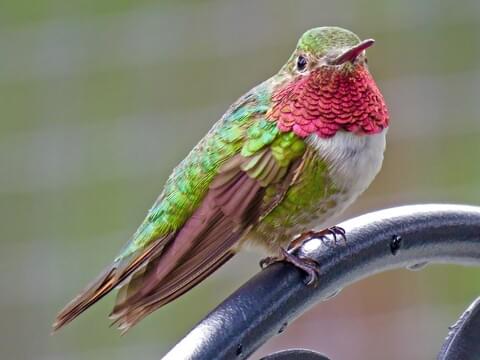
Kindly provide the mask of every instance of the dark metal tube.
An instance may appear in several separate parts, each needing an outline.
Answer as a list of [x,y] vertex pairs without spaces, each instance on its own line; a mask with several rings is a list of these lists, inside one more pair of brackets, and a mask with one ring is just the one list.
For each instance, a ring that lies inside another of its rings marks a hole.
[[480,355],[480,296],[469,306],[455,324],[449,328],[450,331],[446,339],[438,357],[438,360],[455,360],[459,359],[464,360],[474,360],[479,359]]
[[480,207],[456,205],[412,205],[382,210],[354,218],[338,225],[346,230],[347,236],[346,244],[340,238],[335,246],[332,236],[325,242],[314,238],[304,244],[299,253],[316,259],[321,265],[319,285],[315,288],[304,286],[304,274],[293,266],[281,263],[275,264],[260,272],[235,292],[192,329],[164,358],[168,360],[193,359],[197,360],[226,359],[245,359],[270,338],[281,331],[292,321],[317,302],[327,299],[349,284],[366,277],[389,269],[406,267],[430,262],[475,265],[480,264]]

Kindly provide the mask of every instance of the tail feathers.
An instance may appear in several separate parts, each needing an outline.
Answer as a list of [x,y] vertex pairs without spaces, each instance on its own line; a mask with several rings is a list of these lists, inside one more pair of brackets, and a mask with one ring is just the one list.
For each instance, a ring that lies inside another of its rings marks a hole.
[[130,302],[131,297],[127,295],[135,294],[142,287],[147,279],[150,271],[154,271],[153,267],[133,280],[135,281],[125,285],[118,294],[115,306],[109,317],[113,321],[112,326],[117,326],[123,335],[132,327],[152,312],[176,299],[214,272],[234,255],[233,251],[228,251],[222,255],[207,268],[196,274],[195,278],[187,277],[178,284],[176,280],[179,280],[177,272],[182,273],[180,266],[170,274],[164,281],[165,283],[157,289],[155,293],[149,297],[142,298],[134,303]]
[[65,307],[57,316],[55,321],[52,326],[53,328],[53,332],[55,332],[73,320],[84,311],[111,291],[118,283],[118,279],[116,276],[116,266],[111,266],[106,270],[95,280],[89,285],[76,297],[68,304]]
[[[151,273],[152,264],[159,260],[156,258],[151,260],[144,266],[135,272],[129,280],[121,286],[117,293],[116,297],[115,304],[124,303],[129,299],[143,287],[146,274]],[[115,307],[110,314],[109,317],[115,312]]]
[[73,320],[84,311],[102,298],[133,274],[138,271],[143,274],[142,266],[149,261],[149,259],[161,252],[166,242],[174,235],[170,234],[165,237],[161,238],[156,241],[148,248],[138,254],[134,254],[126,258],[117,260],[112,264],[95,280],[89,285],[58,314],[55,321],[52,326],[55,332]]

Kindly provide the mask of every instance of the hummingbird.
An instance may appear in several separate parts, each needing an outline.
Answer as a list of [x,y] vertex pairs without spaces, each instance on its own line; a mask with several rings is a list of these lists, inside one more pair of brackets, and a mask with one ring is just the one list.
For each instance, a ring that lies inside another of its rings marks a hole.
[[329,220],[350,205],[370,184],[381,168],[389,119],[386,103],[368,68],[365,50],[375,43],[372,39],[362,40],[351,31],[337,27],[318,27],[307,31],[301,36],[293,53],[277,74],[257,86],[238,99],[170,175],[160,195],[135,233],[108,267],[58,314],[53,326],[55,332],[114,289],[119,289],[110,317],[123,333],[149,314],[185,293],[215,271],[242,249],[253,247],[273,256],[266,263],[279,260],[289,261],[307,272],[310,284],[315,282],[315,263],[309,259],[299,257],[284,249],[304,239],[310,228],[345,235],[341,228],[325,228]]

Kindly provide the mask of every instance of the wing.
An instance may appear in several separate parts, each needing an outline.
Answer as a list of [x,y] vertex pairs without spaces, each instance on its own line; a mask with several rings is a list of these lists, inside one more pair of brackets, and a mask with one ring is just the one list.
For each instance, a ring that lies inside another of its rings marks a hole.
[[[263,150],[259,155],[252,157],[235,156],[224,165],[211,185],[207,194],[200,207],[186,223],[172,242],[166,247],[165,251],[151,261],[144,272],[136,277],[120,290],[117,301],[111,316],[122,330],[127,330],[151,312],[175,299],[200,282],[233,256],[234,252],[232,249],[245,232],[262,216],[268,213],[279,201],[288,188],[295,174],[295,170],[300,162],[294,161],[286,167],[282,167],[273,155],[269,147]],[[277,188],[281,192],[276,196],[266,199],[265,192],[269,186]]]
[[[262,119],[268,107],[261,101],[262,97],[247,95],[231,108],[227,113],[174,171],[167,183],[163,192],[134,236],[111,266],[76,298],[58,315],[53,329],[57,329],[69,322],[118,285],[125,282],[119,292],[114,310],[111,315],[123,330],[127,329],[149,313],[179,296],[204,279],[232,256],[234,245],[259,217],[269,212],[281,198],[293,176],[295,169],[305,149],[305,143],[292,133],[279,133],[275,123]],[[267,188],[280,191],[278,196],[264,196]]]

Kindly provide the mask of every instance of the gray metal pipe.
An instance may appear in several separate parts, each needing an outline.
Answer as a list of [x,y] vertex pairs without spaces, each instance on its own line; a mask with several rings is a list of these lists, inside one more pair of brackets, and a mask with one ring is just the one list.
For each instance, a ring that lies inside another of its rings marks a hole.
[[449,333],[444,343],[437,359],[440,360],[474,360],[480,358],[480,296],[469,306],[454,325],[449,328]]
[[311,257],[321,264],[319,285],[315,287],[304,286],[304,273],[289,264],[277,263],[260,272],[235,292],[192,329],[163,359],[170,360],[193,359],[197,360],[226,359],[245,359],[274,335],[283,331],[288,324],[316,303],[331,297],[346,286],[365,277],[390,269],[414,266],[429,263],[451,263],[477,266],[480,262],[480,207],[457,205],[412,205],[377,211],[344,222],[338,225],[346,230],[347,242],[340,240],[335,244],[331,235],[326,242],[319,239],[310,239],[298,251],[299,255]]

